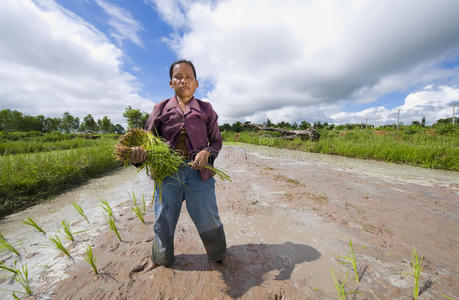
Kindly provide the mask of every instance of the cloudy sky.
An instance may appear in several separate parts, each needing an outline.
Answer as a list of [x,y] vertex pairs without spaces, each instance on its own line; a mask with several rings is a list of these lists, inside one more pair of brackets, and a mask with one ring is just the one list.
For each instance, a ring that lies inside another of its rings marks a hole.
[[220,118],[220,123],[242,121],[264,122],[268,118],[275,122],[326,121],[335,123],[358,122],[381,124],[394,123],[399,109],[401,121],[408,124],[425,116],[429,125],[439,118],[451,117],[453,103],[459,103],[459,0],[399,0],[313,1],[228,0],[222,1],[148,0],[0,0],[0,109],[18,110],[29,115],[61,116],[65,110],[81,118],[89,113],[98,118],[107,115],[115,122],[125,124],[122,113],[127,105],[149,112],[157,102],[171,97],[168,69],[173,61],[180,58],[191,59],[196,65],[200,86],[195,95],[212,103]]

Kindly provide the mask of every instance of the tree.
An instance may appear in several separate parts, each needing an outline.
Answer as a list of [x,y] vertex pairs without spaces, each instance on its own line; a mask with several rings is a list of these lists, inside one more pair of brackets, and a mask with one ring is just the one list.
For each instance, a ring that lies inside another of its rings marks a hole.
[[46,132],[58,131],[59,130],[59,126],[61,122],[61,119],[59,118],[46,118],[44,122],[43,131]]
[[97,122],[99,129],[102,133],[107,133],[114,132],[114,125],[112,124],[110,119],[106,116],[102,117],[104,118],[98,120]]
[[62,116],[61,122],[58,128],[66,133],[73,133],[77,132],[80,126],[79,125],[79,119],[78,117],[74,117],[68,112],[64,112],[64,114]]
[[127,120],[129,129],[130,128],[144,128],[146,122],[149,116],[150,115],[137,109],[134,109],[130,106],[128,106],[123,114],[123,115]]
[[425,116],[423,116],[421,122],[421,126],[424,127],[425,127],[426,120]]
[[309,129],[308,128],[312,125],[306,121],[302,121],[298,127],[298,129],[303,130]]
[[98,126],[91,114],[88,114],[88,115],[84,117],[83,121],[80,126],[82,131],[85,131],[89,130],[95,132],[99,131],[98,130]]
[[113,127],[113,131],[118,134],[124,134],[125,132],[124,128],[123,126],[119,124],[115,124]]

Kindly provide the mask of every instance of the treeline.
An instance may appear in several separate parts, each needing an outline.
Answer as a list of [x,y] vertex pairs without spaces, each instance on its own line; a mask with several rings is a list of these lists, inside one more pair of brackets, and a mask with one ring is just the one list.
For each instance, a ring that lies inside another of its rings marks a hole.
[[[311,123],[306,121],[290,123],[285,121],[282,121],[278,123],[274,123],[268,119],[262,125],[269,127],[279,128],[287,130],[305,130],[312,126],[317,129],[322,130],[343,130],[366,129],[397,129],[397,124],[389,124],[377,126],[363,123],[344,124],[336,125],[335,124],[326,122],[322,123],[319,121]],[[406,125],[401,122],[399,123],[398,127],[408,130],[414,130],[424,128],[436,128],[447,132],[452,131],[455,127],[459,127],[457,118],[454,126],[452,123],[452,117],[437,120],[436,123],[431,126],[426,125],[426,121],[424,117],[419,121],[412,121],[411,125]],[[258,124],[254,124],[250,122],[243,122],[237,121],[232,124],[226,123],[220,126],[220,131],[230,131],[234,132],[251,131],[258,131]]]
[[[89,131],[97,133],[111,133],[124,134],[125,128],[119,124],[113,124],[111,120],[106,116],[97,120],[90,114],[86,115],[82,120],[72,115],[68,112],[63,113],[62,117],[58,117],[54,118],[41,115],[34,116],[26,115],[16,110],[5,109],[0,111],[0,131],[9,132],[15,131],[24,132],[34,131],[46,133],[52,132],[73,133]],[[149,115],[146,113],[128,106],[123,114],[127,120],[129,128],[143,128]]]

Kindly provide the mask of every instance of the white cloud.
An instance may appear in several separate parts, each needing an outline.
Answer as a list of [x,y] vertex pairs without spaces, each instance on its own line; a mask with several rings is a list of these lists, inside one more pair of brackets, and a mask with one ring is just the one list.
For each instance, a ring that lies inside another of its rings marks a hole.
[[110,17],[109,22],[108,20],[109,25],[115,29],[115,32],[111,33],[111,34],[121,45],[123,40],[127,39],[136,44],[143,47],[142,42],[137,33],[142,27],[132,16],[129,12],[123,9],[103,0],[94,0]]
[[61,116],[63,112],[67,111],[82,118],[90,112],[96,119],[108,115],[114,122],[125,123],[122,113],[125,107],[130,105],[145,111],[151,111],[153,104],[136,93],[137,82],[135,77],[122,71],[123,52],[108,41],[106,36],[77,16],[51,1],[1,0],[0,5],[0,109],[15,109],[29,115]]
[[426,117],[426,123],[429,124],[435,123],[438,119],[452,117],[452,103],[459,104],[459,86],[441,86],[429,85],[420,90],[409,94],[405,99],[403,105],[390,109],[380,106],[381,107],[370,108],[357,112],[340,112],[330,116],[334,123],[364,123],[368,121],[369,124],[379,125],[384,124],[396,124],[398,112],[400,109],[400,123],[409,124],[413,121],[421,121],[422,117]]
[[[191,59],[196,65],[199,79],[211,82],[214,88],[207,95],[224,121],[249,118],[263,115],[284,116],[287,110],[307,112],[313,110],[320,110],[321,105],[334,105],[348,101],[368,103],[389,92],[404,91],[431,83],[448,83],[453,78],[459,78],[458,68],[442,69],[442,63],[457,56],[459,52],[459,2],[454,0],[425,1],[372,1],[368,0],[342,1],[281,1],[253,0],[201,1],[195,2],[179,0],[175,1],[151,0],[165,21],[176,28],[176,33],[168,37],[170,45],[180,57]],[[297,118],[288,121],[307,119],[295,113]]]

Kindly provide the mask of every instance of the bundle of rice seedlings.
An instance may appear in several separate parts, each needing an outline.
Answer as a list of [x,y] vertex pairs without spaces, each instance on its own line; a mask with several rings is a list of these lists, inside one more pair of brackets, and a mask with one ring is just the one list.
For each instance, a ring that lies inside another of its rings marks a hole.
[[[118,161],[127,165],[130,163],[130,157],[133,147],[139,146],[146,150],[147,154],[145,161],[139,168],[146,170],[147,175],[151,176],[154,181],[160,186],[164,178],[173,174],[177,171],[179,166],[185,162],[183,158],[166,144],[163,140],[155,136],[151,132],[140,129],[131,129],[130,131],[121,137],[118,143],[115,147],[115,154]],[[230,180],[229,176],[224,172],[209,165],[205,166],[224,180]]]

